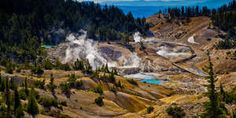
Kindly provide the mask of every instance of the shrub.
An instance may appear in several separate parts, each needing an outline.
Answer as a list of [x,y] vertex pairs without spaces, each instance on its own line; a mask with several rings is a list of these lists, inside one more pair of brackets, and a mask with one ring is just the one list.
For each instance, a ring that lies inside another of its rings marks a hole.
[[7,64],[5,71],[6,73],[13,74],[14,68],[12,65],[13,64]]
[[44,71],[41,67],[37,66],[38,67],[33,67],[31,70],[32,73],[37,75],[40,76],[44,73]]
[[44,65],[43,65],[46,70],[50,70],[53,69],[54,66],[49,59],[47,59],[44,61]]
[[103,94],[103,90],[101,86],[99,84],[96,88],[95,87],[93,91],[96,93],[99,93],[101,96]]
[[91,75],[93,72],[92,67],[87,59],[86,61],[85,59],[84,64],[84,71],[82,71],[86,74],[84,75]]
[[45,78],[44,80],[40,81],[42,80],[36,80],[34,83],[35,87],[41,89],[45,89]]
[[147,47],[145,47],[143,42],[138,43],[140,44],[140,50],[144,51],[146,48]]
[[67,106],[67,102],[66,101],[62,101],[59,103],[63,106]]
[[118,73],[116,69],[112,69],[111,73],[115,74],[113,75],[118,75]]
[[5,81],[7,80],[0,75],[0,91],[3,92],[5,91]]
[[23,68],[19,66],[16,68],[16,72],[19,73],[20,73],[22,69]]
[[223,39],[225,40],[221,40],[217,45],[217,48],[220,49],[232,49],[236,48],[236,41],[232,39]]
[[40,96],[39,103],[39,104],[43,105],[45,107],[50,107],[55,106],[53,107],[58,107],[58,101],[55,99],[50,97],[42,96],[41,98]]
[[83,72],[84,68],[84,64],[83,60],[78,60],[78,58],[74,64],[73,69],[76,70],[82,70]]
[[108,64],[104,65],[102,65],[102,66],[99,70],[100,72],[109,73],[110,72],[108,66]]
[[19,91],[19,95],[20,99],[26,100],[27,96],[25,92],[25,89],[20,89]]
[[0,117],[5,116],[6,118],[7,110],[7,106],[5,104],[1,103],[0,105],[0,109],[1,113],[0,111]]
[[114,73],[109,73],[108,80],[109,82],[113,83],[117,82],[116,81]]
[[62,83],[61,85],[60,83],[60,88],[63,93],[65,94],[69,94],[70,92],[70,86],[66,83]]
[[226,53],[227,55],[231,55],[231,51],[227,51]]
[[185,115],[185,113],[183,109],[175,105],[173,106],[169,106],[166,110],[166,111],[168,114],[169,115],[173,117],[174,118],[183,118]]
[[110,89],[110,91],[114,92],[116,95],[117,91],[117,90],[115,86],[112,86]]
[[207,38],[207,41],[211,41],[212,39],[211,38]]
[[23,118],[24,114],[23,109],[20,105],[16,110],[15,113],[15,117],[18,118]]
[[147,111],[148,115],[149,113],[153,112],[154,108],[155,107],[149,106],[147,109]]
[[81,88],[82,84],[83,86],[83,81],[80,80],[78,81],[77,82],[77,78],[75,74],[71,74],[70,76],[69,74],[69,79],[67,81],[69,82],[65,83],[68,85],[62,84],[63,90],[66,90],[64,92],[68,91],[66,89],[76,88],[77,89]]
[[120,81],[119,81],[115,83],[115,86],[118,87],[123,88],[123,86]]
[[236,50],[235,50],[232,55],[234,57],[236,57]]
[[37,102],[35,98],[35,94],[33,88],[30,93],[30,97],[29,95],[28,99],[27,112],[33,116],[34,116],[39,113],[39,110]]
[[236,118],[236,111],[234,111],[232,115],[232,118]]
[[50,110],[47,114],[52,117],[59,118],[72,118],[70,117],[69,116],[64,114],[59,111],[61,110],[57,110],[53,109],[55,110]]
[[69,71],[71,70],[71,68],[69,64],[61,64],[59,68],[62,70]]
[[77,80],[74,87],[77,89],[80,89],[83,85],[83,81],[81,80],[78,81]]
[[127,79],[128,82],[133,85],[138,86],[138,83],[133,79]]
[[76,81],[77,78],[75,74],[71,74],[67,76],[69,77],[68,81]]
[[57,87],[54,83],[54,78],[52,73],[50,76],[50,82],[51,83],[47,84],[47,87],[54,95],[55,89]]
[[28,80],[29,79],[25,78],[24,83],[23,85],[26,96],[30,95],[29,94],[28,85]]
[[93,72],[92,77],[92,78],[101,80],[105,82],[114,83],[116,82],[115,74],[114,70],[113,72],[107,72],[109,73],[103,72],[103,75],[100,75],[100,72],[105,71],[105,69],[104,71],[102,67],[101,69],[97,69],[97,70]]
[[232,104],[236,103],[236,92],[232,91],[230,92],[225,92],[223,99],[224,102],[228,104]]
[[69,74],[69,79],[67,80],[70,88],[75,88],[77,78],[75,74],[71,74],[70,76]]
[[99,70],[98,69],[94,71],[93,72],[93,73],[91,77],[94,79],[99,79]]
[[103,98],[104,97],[99,96],[99,97],[95,99],[95,103],[99,106],[103,106],[104,105]]

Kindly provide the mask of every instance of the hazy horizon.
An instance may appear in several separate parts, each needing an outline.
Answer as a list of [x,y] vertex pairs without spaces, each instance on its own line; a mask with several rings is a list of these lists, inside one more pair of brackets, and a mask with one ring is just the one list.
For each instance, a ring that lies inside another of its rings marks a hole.
[[216,8],[221,6],[221,5],[229,3],[229,2],[233,0],[190,0],[192,1],[188,0],[77,0],[80,1],[93,1],[100,4],[105,5],[114,5],[118,7],[123,10],[124,13],[128,13],[130,11],[133,13],[134,17],[148,17],[155,14],[156,13],[160,10],[164,10],[170,7],[174,7],[189,6],[201,6],[199,7],[206,6],[212,9],[212,8]]

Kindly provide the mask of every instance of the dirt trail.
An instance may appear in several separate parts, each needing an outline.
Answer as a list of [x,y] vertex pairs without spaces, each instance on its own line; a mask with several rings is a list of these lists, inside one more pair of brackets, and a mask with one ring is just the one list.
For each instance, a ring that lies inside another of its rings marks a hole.
[[181,69],[193,74],[198,76],[205,77],[207,76],[204,72],[196,67],[189,68],[189,67],[182,66],[175,63],[173,63],[173,65]]

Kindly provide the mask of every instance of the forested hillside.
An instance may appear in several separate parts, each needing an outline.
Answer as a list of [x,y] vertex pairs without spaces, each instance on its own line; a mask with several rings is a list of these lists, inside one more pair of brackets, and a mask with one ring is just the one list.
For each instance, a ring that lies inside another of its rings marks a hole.
[[40,53],[39,48],[42,43],[47,44],[55,44],[61,41],[55,40],[49,34],[62,28],[64,31],[73,32],[77,32],[81,29],[88,31],[88,38],[92,38],[96,40],[104,41],[111,40],[126,40],[133,32],[138,31],[143,33],[148,29],[148,25],[145,23],[145,19],[135,19],[131,13],[125,15],[121,10],[116,7],[112,6],[101,6],[97,4],[90,2],[77,2],[70,0],[4,0],[0,0],[0,7],[0,51],[1,61],[4,65],[4,60],[8,59],[12,59],[16,60],[21,63],[34,60],[36,59],[36,55]]
[[227,35],[221,36],[224,40],[219,42],[219,43],[217,46],[217,48],[222,49],[227,49],[236,48],[236,39],[235,41],[236,33],[236,1],[234,0],[233,0],[229,3],[224,5],[217,9],[209,9],[206,7],[202,7],[202,8],[198,6],[189,7],[173,8],[169,8],[168,11],[169,14],[171,19],[169,20],[178,19],[185,19],[189,20],[190,17],[206,16],[211,18],[212,22],[212,24],[227,33]]
[[210,9],[206,7],[192,6],[194,7],[189,7],[173,8],[169,8],[168,11],[169,15],[170,13],[171,18],[189,17],[202,16],[208,16],[212,18],[213,24],[217,26],[223,30],[229,32],[233,35],[235,35],[236,17],[236,2],[235,0],[231,0],[233,1],[228,4],[226,4],[217,9]]
[[221,7],[216,10],[212,10],[212,17],[211,17],[213,21],[214,25],[215,25],[219,27],[225,31],[229,32],[230,34],[235,36],[236,34],[235,28],[236,26],[236,1],[234,0],[227,5],[225,5]]

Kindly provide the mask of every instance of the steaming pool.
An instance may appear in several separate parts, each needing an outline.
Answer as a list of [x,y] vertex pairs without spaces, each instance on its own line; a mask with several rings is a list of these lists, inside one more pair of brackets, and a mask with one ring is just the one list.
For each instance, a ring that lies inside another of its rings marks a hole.
[[163,81],[156,78],[153,74],[149,73],[139,73],[135,74],[125,75],[126,78],[132,78],[140,81],[141,82],[151,84],[158,85],[162,84]]

